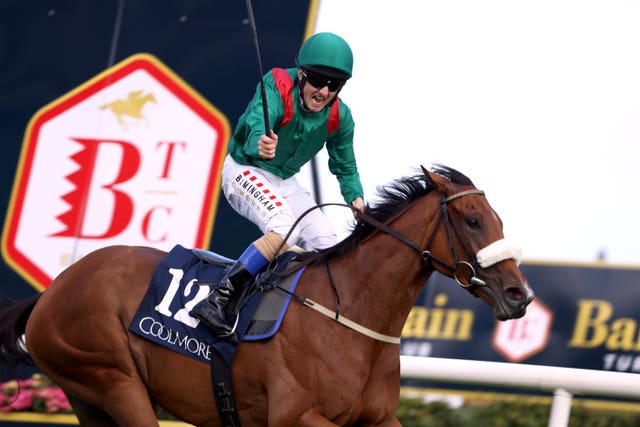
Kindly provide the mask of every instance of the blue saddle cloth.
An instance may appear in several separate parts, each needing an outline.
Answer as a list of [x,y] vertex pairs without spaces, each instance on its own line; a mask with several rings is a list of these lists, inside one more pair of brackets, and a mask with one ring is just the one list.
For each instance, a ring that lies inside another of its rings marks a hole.
[[[129,327],[130,331],[146,339],[205,363],[210,363],[216,349],[229,367],[238,344],[217,336],[215,332],[188,314],[195,304],[211,292],[212,287],[198,285],[194,282],[219,283],[224,276],[229,264],[224,262],[210,262],[194,254],[193,250],[176,245],[157,265],[147,291]],[[292,295],[276,290],[268,292],[250,292],[242,305],[237,331],[238,336],[245,340],[258,340],[270,337],[277,331]],[[269,288],[276,284],[293,292],[300,276],[304,270],[304,266],[289,277],[271,274]],[[295,255],[288,253],[280,257],[277,264],[282,271]]]

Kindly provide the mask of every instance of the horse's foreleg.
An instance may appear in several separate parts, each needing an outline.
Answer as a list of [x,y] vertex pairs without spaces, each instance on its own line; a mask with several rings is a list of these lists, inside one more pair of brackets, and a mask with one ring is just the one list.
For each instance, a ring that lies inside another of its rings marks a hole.
[[[321,414],[314,410],[309,410],[303,414],[298,421],[289,425],[293,426],[302,427],[335,427],[340,425],[334,423]],[[284,425],[277,423],[273,425],[274,427]],[[271,419],[269,425],[272,426]]]
[[392,417],[394,418],[378,423],[358,423],[357,425],[360,427],[402,427],[401,423],[399,421],[396,417]]
[[156,412],[152,405],[145,387],[140,381],[133,379],[127,382],[122,382],[118,384],[104,396],[104,402],[103,407],[117,422],[118,426],[123,427],[157,427],[159,424],[156,416]]
[[[340,425],[329,420],[328,418],[314,410],[309,410],[302,415],[299,420],[292,423],[284,423],[280,420],[274,423],[270,418],[269,421],[269,425],[278,426],[278,427],[282,426],[311,427],[332,427]],[[348,425],[355,425],[359,427],[403,427],[395,416],[390,416],[389,418],[383,421],[379,421],[375,422],[362,419],[348,422]]]
[[56,376],[54,372],[43,369],[55,383],[59,385],[67,395],[81,426],[96,427],[116,426],[121,427],[158,427],[156,411],[151,402],[145,386],[135,377],[125,379],[119,378],[120,372],[110,371],[96,367],[90,370],[96,375],[86,375],[81,377],[69,378]]
[[117,425],[113,419],[108,414],[97,407],[89,404],[83,400],[75,398],[74,396],[68,395],[68,399],[73,409],[73,411],[78,420],[80,425],[84,427],[117,427]]
[[[334,423],[321,414],[314,410],[309,410],[302,415],[298,421],[292,424],[285,424],[300,427],[329,427],[340,426]],[[374,422],[363,420],[358,420],[353,423],[349,423],[349,425],[355,425],[359,427],[401,427],[401,422],[394,416],[381,422]],[[271,424],[271,419],[269,425],[278,426],[285,425],[281,423]]]

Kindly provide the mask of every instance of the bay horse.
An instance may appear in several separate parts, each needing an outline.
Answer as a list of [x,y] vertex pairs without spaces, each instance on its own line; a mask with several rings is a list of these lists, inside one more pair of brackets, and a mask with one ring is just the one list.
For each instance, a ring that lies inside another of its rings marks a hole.
[[[523,317],[534,294],[518,266],[519,250],[505,243],[502,222],[481,191],[464,174],[444,165],[438,165],[378,188],[379,201],[368,206],[349,236],[332,248],[303,255],[313,258],[302,274],[295,293],[335,310],[361,328],[351,328],[300,303],[291,303],[278,332],[271,339],[240,343],[231,368],[239,418],[243,427],[332,426],[401,426],[394,414],[399,400],[400,382],[399,338],[405,322],[430,275],[435,271],[456,279],[465,289],[491,306],[497,320]],[[195,426],[212,427],[221,425],[213,395],[208,365],[161,347],[129,332],[128,327],[147,288],[155,267],[166,253],[147,247],[111,246],[90,253],[62,272],[45,292],[16,303],[5,298],[0,311],[0,356],[4,363],[32,361],[67,393],[81,426],[117,426],[132,427],[159,426],[155,415],[160,408]],[[29,354],[18,341],[24,332]]]

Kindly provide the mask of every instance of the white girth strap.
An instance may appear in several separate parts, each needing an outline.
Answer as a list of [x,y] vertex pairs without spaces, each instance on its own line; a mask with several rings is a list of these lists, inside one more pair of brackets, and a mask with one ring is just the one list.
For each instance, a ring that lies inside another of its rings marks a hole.
[[314,309],[324,315],[331,318],[344,325],[362,334],[377,340],[393,344],[398,344],[402,341],[400,337],[393,337],[376,332],[361,325],[307,298],[302,299],[304,305]]
[[485,268],[507,259],[514,259],[514,260],[518,266],[521,262],[522,254],[521,248],[515,244],[515,243],[503,238],[492,243],[477,252],[476,258],[478,263],[481,267]]

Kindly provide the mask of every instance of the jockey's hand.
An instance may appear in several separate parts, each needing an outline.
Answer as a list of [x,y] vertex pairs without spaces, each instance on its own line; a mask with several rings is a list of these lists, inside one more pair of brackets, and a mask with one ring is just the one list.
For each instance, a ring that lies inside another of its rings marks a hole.
[[267,160],[273,159],[275,156],[278,137],[271,129],[270,131],[270,136],[264,135],[261,136],[258,142],[258,149],[260,158]]
[[353,211],[354,218],[358,219],[358,216],[359,212],[363,212],[364,210],[364,201],[362,197],[358,197],[352,201],[351,204],[353,207],[357,208],[357,211]]

